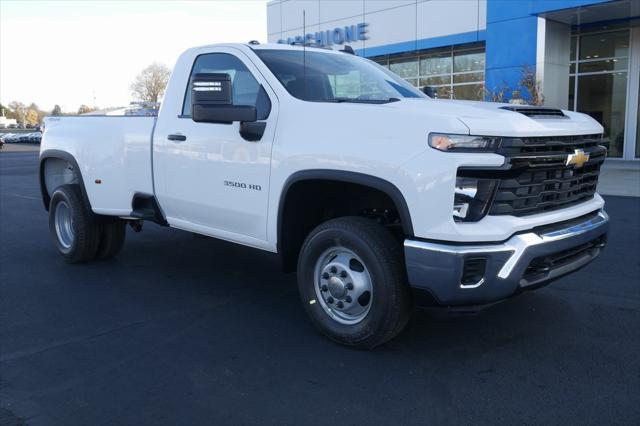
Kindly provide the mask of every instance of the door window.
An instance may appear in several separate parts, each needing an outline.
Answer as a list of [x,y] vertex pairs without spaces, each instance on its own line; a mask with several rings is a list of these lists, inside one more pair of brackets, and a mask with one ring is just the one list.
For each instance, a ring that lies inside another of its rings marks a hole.
[[258,82],[253,75],[240,59],[230,54],[224,53],[212,53],[198,56],[194,63],[186,90],[182,112],[183,116],[191,116],[191,89],[192,79],[195,74],[202,73],[224,73],[230,76],[232,84],[233,105],[238,105],[255,106],[257,110],[257,116],[258,120],[263,120],[268,117],[271,107],[270,101],[264,89]]

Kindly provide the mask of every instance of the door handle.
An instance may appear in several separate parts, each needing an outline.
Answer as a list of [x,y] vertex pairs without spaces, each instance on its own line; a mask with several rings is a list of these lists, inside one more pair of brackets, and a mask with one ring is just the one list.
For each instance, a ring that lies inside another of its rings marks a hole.
[[167,139],[171,141],[177,141],[175,142],[182,141],[186,141],[187,137],[185,135],[177,134],[171,134],[167,136]]

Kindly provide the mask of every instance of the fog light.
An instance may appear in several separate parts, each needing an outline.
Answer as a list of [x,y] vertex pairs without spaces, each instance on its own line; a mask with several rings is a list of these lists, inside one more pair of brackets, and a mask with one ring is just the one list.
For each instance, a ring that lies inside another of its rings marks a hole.
[[460,283],[462,288],[474,288],[480,286],[484,282],[484,278],[486,270],[486,264],[487,262],[485,258],[470,258],[465,260],[463,272]]
[[454,220],[459,221],[476,221],[482,218],[486,213],[496,188],[496,181],[491,179],[481,179],[458,176],[456,180],[453,213]]

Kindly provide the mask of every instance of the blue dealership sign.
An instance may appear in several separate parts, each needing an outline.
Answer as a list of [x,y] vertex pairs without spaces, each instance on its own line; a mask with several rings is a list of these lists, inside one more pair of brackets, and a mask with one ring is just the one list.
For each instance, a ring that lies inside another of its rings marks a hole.
[[342,27],[337,27],[333,29],[311,33],[304,35],[299,35],[285,39],[280,39],[276,42],[283,44],[293,44],[291,43],[318,45],[326,47],[334,45],[340,45],[361,40],[368,40],[368,23],[359,23]]

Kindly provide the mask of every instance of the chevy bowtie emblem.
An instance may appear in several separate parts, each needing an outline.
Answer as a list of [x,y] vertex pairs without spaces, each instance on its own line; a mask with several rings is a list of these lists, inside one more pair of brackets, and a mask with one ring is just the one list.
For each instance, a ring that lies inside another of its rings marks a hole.
[[575,165],[576,168],[581,168],[589,159],[589,154],[585,154],[585,152],[581,149],[575,149],[574,153],[567,156],[566,164],[567,166],[571,165]]

